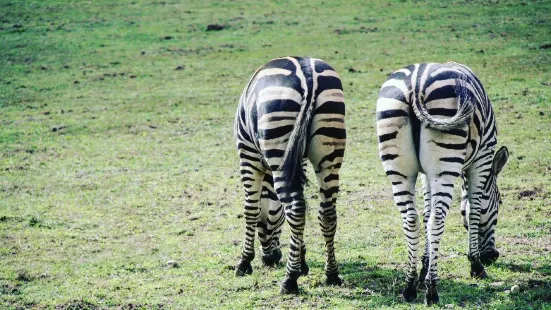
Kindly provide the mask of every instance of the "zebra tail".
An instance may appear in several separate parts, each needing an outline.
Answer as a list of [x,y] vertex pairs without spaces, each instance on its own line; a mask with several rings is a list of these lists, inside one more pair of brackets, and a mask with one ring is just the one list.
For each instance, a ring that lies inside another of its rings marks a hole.
[[302,166],[308,135],[308,129],[312,119],[314,103],[308,101],[305,95],[301,109],[297,118],[293,129],[290,135],[285,152],[282,158],[282,163],[278,169],[283,172],[282,174],[283,180],[288,187],[293,191],[300,188],[307,183],[307,179],[306,174]]
[[467,82],[463,79],[456,79],[456,83],[454,87],[457,99],[458,108],[456,113],[453,117],[445,119],[437,118],[429,114],[424,104],[423,100],[416,100],[413,105],[413,109],[418,119],[426,125],[431,128],[442,131],[459,128],[463,126],[469,122],[475,109],[475,99],[467,87]]

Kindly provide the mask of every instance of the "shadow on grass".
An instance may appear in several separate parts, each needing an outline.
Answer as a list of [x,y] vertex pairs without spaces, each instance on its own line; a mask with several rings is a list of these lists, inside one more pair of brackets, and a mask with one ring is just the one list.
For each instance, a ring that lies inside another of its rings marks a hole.
[[498,261],[493,264],[496,268],[503,269],[508,271],[524,273],[528,273],[537,272],[545,276],[551,276],[551,265],[547,264],[540,265],[535,267],[530,263],[524,263],[520,264],[508,262],[502,262]]
[[[462,307],[482,307],[489,304],[505,309],[510,307],[531,308],[537,308],[551,301],[551,282],[544,280],[530,280],[526,283],[521,284],[521,293],[513,295],[504,292],[511,287],[491,285],[491,280],[480,280],[473,283],[467,283],[458,279],[445,278],[440,280],[438,289],[441,306],[451,304]],[[368,305],[379,306],[395,306],[399,304],[408,305],[402,296],[402,290],[405,286],[405,274],[401,267],[375,266],[362,261],[343,262],[339,264],[341,274],[344,279],[343,287],[334,291],[341,292],[340,298],[364,302]],[[418,291],[417,299],[411,304],[424,304],[424,296],[425,292],[424,285]],[[310,268],[323,268],[322,264],[312,262]],[[504,268],[509,268],[510,264],[503,264]],[[544,266],[544,270],[548,270],[549,266]],[[527,270],[523,265],[520,270]],[[495,265],[500,266],[500,262]]]

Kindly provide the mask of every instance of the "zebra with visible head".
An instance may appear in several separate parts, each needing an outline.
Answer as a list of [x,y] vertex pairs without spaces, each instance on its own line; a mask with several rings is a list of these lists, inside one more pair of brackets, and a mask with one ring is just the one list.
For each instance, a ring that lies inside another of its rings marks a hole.
[[243,91],[236,114],[235,133],[240,161],[241,178],[246,196],[244,212],[246,228],[241,258],[236,267],[236,275],[241,276],[252,272],[251,262],[254,257],[255,230],[257,231],[262,244],[264,265],[274,265],[281,257],[279,246],[279,233],[284,214],[291,229],[290,250],[288,257],[286,275],[281,285],[281,293],[298,293],[297,277],[307,274],[308,267],[305,261],[305,248],[303,237],[306,208],[303,191],[306,178],[302,167],[306,157],[313,165],[320,188],[321,201],[318,216],[326,246],[326,259],[325,270],[328,284],[341,284],[334,249],[334,237],[337,224],[336,201],[339,188],[339,171],[343,159],[346,141],[346,131],[344,122],[345,108],[341,82],[336,72],[326,63],[318,59],[293,57],[283,57],[271,61],[257,70]]
[[444,229],[445,219],[451,204],[454,182],[460,175],[464,179],[462,203],[462,212],[468,232],[468,255],[471,265],[471,277],[487,277],[482,263],[496,260],[499,252],[495,249],[494,232],[500,200],[496,177],[508,160],[508,151],[504,146],[496,153],[497,133],[493,109],[479,80],[469,68],[457,63],[449,62],[444,64],[428,63],[411,65],[392,73],[381,88],[377,104],[377,129],[380,155],[385,172],[392,183],[394,199],[403,219],[403,228],[407,239],[409,263],[403,295],[407,301],[415,300],[417,293],[417,263],[420,233],[420,225],[415,205],[415,185],[418,173],[422,173],[422,179],[425,203],[423,214],[425,227],[425,249],[422,259],[422,267],[418,282],[424,281],[427,287],[426,303],[431,304],[439,301],[436,286],[438,280],[437,265],[439,245]]

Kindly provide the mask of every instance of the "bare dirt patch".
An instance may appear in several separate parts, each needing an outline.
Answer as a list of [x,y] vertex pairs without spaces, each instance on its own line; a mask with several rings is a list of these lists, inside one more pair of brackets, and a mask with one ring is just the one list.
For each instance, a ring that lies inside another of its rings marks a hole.
[[96,305],[87,301],[81,300],[75,300],[56,306],[55,309],[60,310],[88,310],[101,309]]
[[518,199],[527,198],[532,198],[541,196],[546,192],[541,188],[535,188],[533,189],[521,190],[518,194]]

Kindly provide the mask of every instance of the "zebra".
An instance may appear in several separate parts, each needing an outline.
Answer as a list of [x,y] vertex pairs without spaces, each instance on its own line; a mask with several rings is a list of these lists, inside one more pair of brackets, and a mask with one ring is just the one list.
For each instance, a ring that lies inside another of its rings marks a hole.
[[[461,176],[463,180],[461,208],[464,224],[468,232],[468,256],[471,266],[471,277],[484,278],[487,274],[482,263],[492,262],[500,255],[495,248],[494,232],[497,222],[498,208],[501,201],[497,185],[497,176],[508,160],[508,149],[503,146],[496,153],[497,133],[493,109],[481,83],[469,67],[455,62],[442,63],[426,63],[410,65],[391,74],[381,87],[377,103],[377,129],[380,157],[387,176],[391,180],[394,199],[403,220],[403,228],[407,242],[409,264],[406,273],[406,286],[402,293],[406,301],[413,301],[417,295],[417,284],[424,280],[426,287],[425,302],[429,305],[439,302],[436,286],[438,282],[437,267],[439,245],[444,229],[445,220],[451,203],[454,181]],[[424,199],[423,219],[425,228],[425,246],[420,274],[417,280],[417,263],[420,233],[420,225],[415,205],[415,185],[418,173],[421,173]]]
[[[308,273],[308,267],[305,260],[305,245],[303,239],[306,207],[303,192],[306,176],[303,167],[306,158],[312,163],[318,183],[321,201],[318,216],[326,248],[325,272],[327,285],[341,285],[334,247],[334,238],[337,226],[336,200],[339,189],[339,171],[343,160],[346,143],[345,112],[344,95],[341,81],[333,68],[320,59],[301,57],[282,57],[270,61],[255,72],[242,93],[237,110],[234,129],[240,163],[241,180],[245,191],[244,215],[246,226],[241,258],[235,268],[236,277],[252,273],[251,262],[254,258],[255,229],[263,243],[263,261],[265,265],[272,265],[278,262],[282,255],[278,247],[282,213],[291,228],[290,246],[286,267],[286,274],[281,284],[281,294],[299,293],[297,278]],[[268,199],[262,200],[263,191]],[[266,186],[262,189],[263,180]]]

